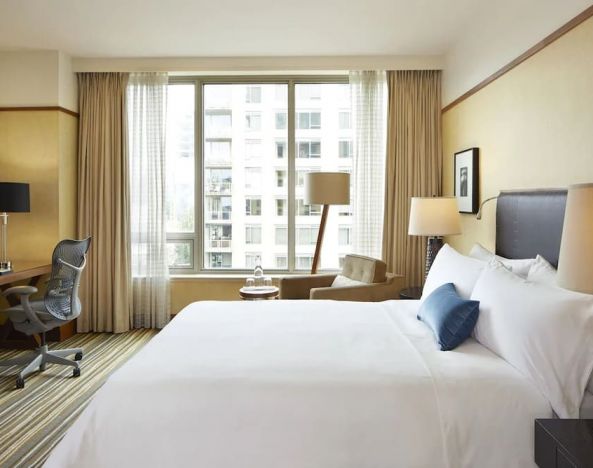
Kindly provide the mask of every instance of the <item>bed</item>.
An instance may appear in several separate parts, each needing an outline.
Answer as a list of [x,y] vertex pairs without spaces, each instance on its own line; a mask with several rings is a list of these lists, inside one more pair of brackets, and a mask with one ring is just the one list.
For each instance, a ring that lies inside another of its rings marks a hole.
[[[258,302],[200,302],[189,305],[142,350],[109,378],[49,457],[46,468],[136,467],[261,468],[525,467],[533,465],[533,419],[553,417],[552,406],[533,383],[511,365],[471,338],[452,352],[439,351],[431,331],[416,318],[419,301],[388,301],[381,303],[359,303],[324,301],[266,301]],[[510,245],[516,255],[522,255],[516,216],[525,203],[512,201],[505,212],[510,215],[497,223],[513,227],[509,235],[499,233],[500,245]],[[552,248],[544,236],[538,249]],[[507,206],[507,198],[498,206]]]

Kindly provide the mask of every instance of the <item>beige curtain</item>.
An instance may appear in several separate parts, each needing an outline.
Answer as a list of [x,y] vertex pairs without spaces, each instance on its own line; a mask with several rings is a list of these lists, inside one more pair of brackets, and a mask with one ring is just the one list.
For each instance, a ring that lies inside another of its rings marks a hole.
[[126,93],[128,74],[110,73],[83,73],[78,75],[79,91],[79,115],[78,192],[79,196],[78,213],[78,234],[80,238],[93,236],[87,266],[82,278],[81,289],[82,313],[77,322],[78,332],[98,331],[123,332],[130,329],[132,320],[131,297],[131,252],[129,218],[129,174],[127,136]]
[[411,197],[441,195],[442,187],[441,87],[441,72],[432,70],[420,71],[402,71],[388,71],[388,107],[385,211],[383,235],[383,256],[390,271],[404,274],[406,286],[423,285],[426,243],[426,239],[407,235]]

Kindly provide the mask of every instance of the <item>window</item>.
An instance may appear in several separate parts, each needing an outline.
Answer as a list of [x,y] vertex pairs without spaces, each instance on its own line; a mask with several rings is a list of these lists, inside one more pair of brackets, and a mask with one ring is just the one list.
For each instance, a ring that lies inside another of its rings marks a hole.
[[298,112],[296,121],[297,129],[321,129],[321,112]]
[[297,255],[296,258],[296,269],[299,270],[310,270],[312,266],[313,256],[314,255]]
[[275,117],[275,128],[278,129],[286,129],[287,127],[287,113],[285,112],[276,112]]
[[259,198],[247,198],[246,201],[246,210],[245,212],[247,216],[260,216],[261,214],[261,199]]
[[321,143],[317,139],[313,141],[301,141],[297,143],[297,157],[302,159],[313,158],[321,158]]
[[342,158],[351,158],[353,153],[353,145],[351,140],[343,140],[339,141],[339,157]]
[[232,267],[232,253],[222,252],[208,252],[207,256],[209,268],[218,269],[225,268],[227,269]]
[[346,226],[340,225],[339,228],[338,237],[338,241],[340,246],[346,246],[351,245],[352,226]]
[[232,247],[231,240],[232,242],[232,224],[208,224],[206,227],[206,235],[208,236],[207,247],[206,245],[207,250],[215,249],[216,250],[223,249],[228,249]]
[[250,139],[245,141],[245,160],[249,161],[254,162],[260,161],[262,157],[262,144],[261,140]]
[[286,171],[284,170],[276,170],[276,186],[281,188],[285,186],[286,180]]
[[317,216],[321,215],[321,205],[315,204],[311,205],[305,204],[303,199],[297,199],[297,207],[296,212],[297,216]]
[[276,141],[276,157],[280,159],[281,159],[285,158],[286,154],[286,142],[284,141]]
[[284,216],[286,213],[286,200],[284,199],[276,199],[276,215],[279,216]]
[[288,267],[288,259],[286,255],[276,255],[275,258],[276,268],[279,269],[287,269]]
[[245,256],[245,267],[248,269],[254,269],[257,265],[261,264],[261,253],[247,253]]
[[296,242],[297,246],[308,245],[315,245],[316,243],[318,231],[318,226],[301,226],[297,225],[296,230]]
[[340,111],[338,116],[339,128],[341,130],[347,130],[351,129],[351,115],[350,111]]
[[262,167],[246,167],[245,170],[245,187],[246,191],[260,193],[262,186]]
[[[166,150],[167,164],[165,205],[169,264],[175,273],[215,270],[252,270],[258,261],[267,270],[309,270],[312,262],[322,206],[304,204],[304,175],[311,171],[352,171],[352,140],[349,87],[345,77],[326,77],[327,82],[307,83],[309,76],[266,79],[266,83],[249,76],[228,77],[221,83],[216,77],[170,77],[170,89],[167,107]],[[338,268],[340,257],[350,251],[351,206],[340,206],[333,210],[326,227],[324,253],[319,269]],[[288,133],[288,121],[294,122],[294,130]],[[202,131],[195,133],[197,122],[201,122]],[[294,94],[295,99],[289,103],[288,96]]]
[[260,225],[246,225],[245,244],[261,244],[262,240],[262,230]]
[[246,97],[245,102],[248,103],[261,103],[262,95],[262,88],[259,86],[247,86],[246,89]]
[[245,117],[246,129],[252,131],[257,131],[261,130],[261,112],[246,112]]
[[288,233],[287,226],[276,226],[275,231],[275,244],[283,246],[283,245],[287,245],[288,239]]

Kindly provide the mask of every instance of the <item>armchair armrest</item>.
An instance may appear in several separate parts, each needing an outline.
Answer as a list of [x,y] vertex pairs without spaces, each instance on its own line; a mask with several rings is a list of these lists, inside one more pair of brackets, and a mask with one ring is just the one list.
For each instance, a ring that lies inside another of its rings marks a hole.
[[310,299],[325,299],[345,301],[376,302],[397,299],[399,291],[403,282],[403,276],[388,274],[385,282],[345,287],[323,287],[311,289],[310,295]]
[[314,275],[292,276],[281,278],[280,283],[280,299],[310,299],[310,291],[312,288],[327,287],[331,285],[337,275],[335,274],[322,274],[318,275]]
[[21,296],[29,296],[38,292],[38,290],[36,287],[23,285],[21,286],[15,286],[7,289],[0,294],[5,297],[13,294]]

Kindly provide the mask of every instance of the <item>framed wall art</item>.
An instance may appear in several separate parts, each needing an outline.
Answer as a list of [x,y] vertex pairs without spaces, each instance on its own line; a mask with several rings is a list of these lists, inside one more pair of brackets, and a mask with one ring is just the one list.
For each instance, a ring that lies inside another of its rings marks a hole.
[[477,214],[479,207],[479,148],[470,148],[454,154],[454,192],[457,199],[459,212]]

